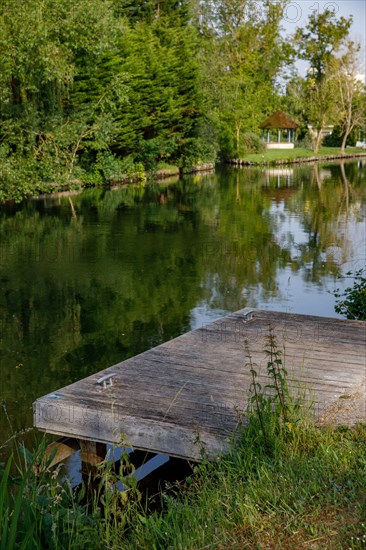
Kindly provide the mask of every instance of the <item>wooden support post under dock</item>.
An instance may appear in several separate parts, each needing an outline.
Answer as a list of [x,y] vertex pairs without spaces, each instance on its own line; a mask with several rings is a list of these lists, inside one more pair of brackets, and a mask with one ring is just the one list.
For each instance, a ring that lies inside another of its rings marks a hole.
[[200,460],[202,447],[211,455],[222,452],[227,446],[236,428],[240,412],[245,415],[251,379],[244,344],[247,340],[251,358],[262,384],[267,382],[265,348],[270,326],[274,331],[278,346],[283,352],[282,359],[288,372],[290,389],[300,386],[310,391],[315,403],[315,414],[319,415],[356,389],[365,387],[366,373],[366,322],[250,309],[246,308],[201,328],[187,333],[168,342],[40,398],[34,404],[34,426],[49,433],[102,443],[111,443],[187,459]]
[[82,463],[91,466],[95,466],[104,460],[106,456],[107,452],[106,447],[106,443],[97,442],[89,440],[80,440],[81,458]]

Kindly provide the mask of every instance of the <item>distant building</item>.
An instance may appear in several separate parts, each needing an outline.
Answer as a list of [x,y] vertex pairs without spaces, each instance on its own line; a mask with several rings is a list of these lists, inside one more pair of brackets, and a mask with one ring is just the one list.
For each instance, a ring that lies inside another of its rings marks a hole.
[[282,111],[277,111],[260,124],[259,128],[262,129],[262,138],[266,143],[267,149],[293,149],[294,147],[295,134],[298,124]]

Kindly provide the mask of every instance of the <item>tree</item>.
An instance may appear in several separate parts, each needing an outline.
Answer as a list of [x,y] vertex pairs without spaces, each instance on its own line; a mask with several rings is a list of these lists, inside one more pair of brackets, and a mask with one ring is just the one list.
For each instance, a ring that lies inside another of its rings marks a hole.
[[348,18],[341,17],[337,20],[335,15],[335,11],[331,9],[326,9],[322,12],[318,12],[314,11],[309,17],[309,22],[305,28],[298,28],[295,33],[294,38],[295,45],[298,57],[309,62],[309,72],[318,84],[322,81],[326,74],[326,70],[334,56],[340,49],[347,39],[352,22],[352,17]]
[[359,59],[360,46],[348,41],[345,53],[339,57],[333,58],[331,69],[338,88],[337,100],[339,116],[339,124],[342,134],[341,153],[345,151],[347,139],[354,128],[364,128],[366,125],[366,92],[365,85],[357,78],[361,71],[361,65]]
[[61,108],[63,100],[71,86],[76,73],[76,54],[82,54],[85,58],[89,56],[98,57],[109,41],[112,14],[109,9],[109,3],[102,0],[80,0],[76,3],[70,0],[63,0],[56,3],[51,0],[29,0],[25,3],[19,3],[12,0],[3,0],[0,7],[0,66],[1,72],[0,87],[3,101],[2,115],[24,114],[30,109],[35,110],[39,118]]
[[220,129],[222,153],[227,157],[239,156],[242,152],[243,131],[256,131],[261,119],[275,106],[277,99],[276,84],[285,63],[289,61],[289,49],[280,35],[281,22],[285,1],[276,2],[266,1],[260,4],[251,0],[223,0],[213,3],[207,0],[201,3],[200,26],[201,32],[206,38],[206,86],[211,96],[211,107]]
[[336,94],[335,85],[331,72],[327,66],[325,66],[322,80],[319,82],[315,79],[310,77],[306,79],[305,96],[307,104],[307,118],[310,136],[312,140],[314,153],[317,154],[324,136],[323,131],[327,125],[332,125],[336,120],[337,115],[335,98]]
[[307,105],[305,112],[305,119],[308,125],[313,143],[313,149],[316,154],[321,144],[324,127],[336,121],[337,96],[332,67],[335,62],[336,56],[346,42],[353,18],[343,18],[337,19],[333,10],[327,9],[320,13],[313,12],[306,27],[297,29],[294,38],[295,45],[298,49],[300,58],[308,61],[309,66],[303,89],[304,93],[304,104]]
[[132,155],[139,161],[143,162],[146,168],[152,168],[159,161],[175,160],[183,162],[184,150],[189,142],[196,139],[196,129],[202,113],[199,86],[198,38],[197,31],[185,16],[188,9],[187,2],[172,2],[161,3],[160,7],[153,2],[149,3],[142,2],[135,5],[133,11],[130,3],[120,1],[119,6],[119,13],[127,18],[124,31],[120,36],[118,42],[118,58],[115,69],[126,76],[126,83],[129,89],[128,101],[120,111],[117,120],[120,128],[112,150],[121,155]]
[[85,100],[89,107],[75,114],[70,106],[69,98],[80,67],[97,61],[110,47],[115,34],[110,0],[61,0],[57,3],[50,0],[29,0],[25,2],[15,2],[11,0],[2,0],[0,7],[0,91],[1,101],[0,124],[0,142],[6,150],[6,161],[13,166],[26,166],[31,168],[33,179],[37,179],[37,175],[50,181],[61,178],[62,169],[67,176],[72,174],[81,138],[91,135],[90,128],[96,125],[96,120],[92,120],[92,112],[98,118],[97,127],[101,128],[102,105],[98,103],[98,109],[90,108],[94,100],[91,92]]
[[[143,162],[146,168],[152,168],[159,161],[172,160],[182,165],[189,159],[191,163],[205,158],[208,150],[202,138],[205,118],[200,82],[199,41],[197,30],[192,21],[189,0],[140,0],[133,2],[125,0],[30,0],[24,2],[0,0],[0,160],[2,176],[0,193],[20,199],[32,186],[83,178],[89,171],[98,176],[100,158],[112,159],[115,166],[132,165],[134,161]],[[24,183],[23,192],[19,193],[21,179]],[[119,162],[115,155],[126,158]]]
[[173,24],[175,21],[175,27],[179,24],[187,25],[189,22],[190,3],[186,0],[181,1],[179,0],[113,0],[115,12],[118,17],[126,17],[132,25],[143,21],[150,24],[161,17],[170,17]]

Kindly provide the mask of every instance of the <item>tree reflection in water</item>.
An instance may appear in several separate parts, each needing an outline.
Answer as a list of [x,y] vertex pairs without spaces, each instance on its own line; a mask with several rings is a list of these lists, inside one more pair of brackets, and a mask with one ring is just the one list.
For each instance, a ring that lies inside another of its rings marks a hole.
[[125,188],[113,191],[96,189],[74,196],[28,202],[20,206],[5,206],[0,210],[1,346],[1,399],[5,402],[12,429],[2,410],[0,421],[0,446],[13,432],[32,424],[31,404],[37,397],[145,350],[225,313],[237,310],[248,305],[323,315],[334,315],[333,298],[326,291],[338,275],[365,259],[365,220],[366,168],[358,162],[295,167],[278,170],[248,169],[230,170],[214,175],[186,178],[175,184]]

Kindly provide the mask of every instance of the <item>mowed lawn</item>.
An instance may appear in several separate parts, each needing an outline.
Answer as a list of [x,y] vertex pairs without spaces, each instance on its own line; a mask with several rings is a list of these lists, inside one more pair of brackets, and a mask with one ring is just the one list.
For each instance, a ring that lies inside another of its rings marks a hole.
[[[316,155],[311,149],[303,148],[296,148],[288,150],[269,150],[262,153],[259,153],[244,155],[240,160],[248,162],[263,164],[271,163],[279,161],[292,161],[303,158],[325,157],[335,155],[341,155],[339,147],[322,147]],[[347,156],[353,156],[356,154],[364,153],[366,157],[366,149],[352,147],[348,147],[344,154]]]

